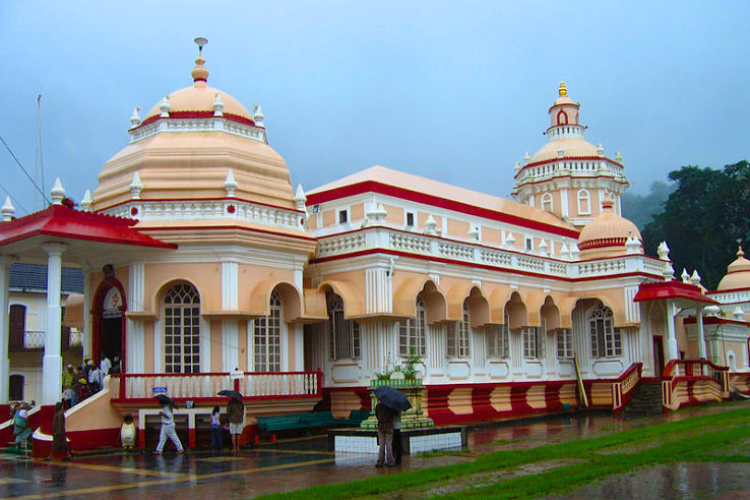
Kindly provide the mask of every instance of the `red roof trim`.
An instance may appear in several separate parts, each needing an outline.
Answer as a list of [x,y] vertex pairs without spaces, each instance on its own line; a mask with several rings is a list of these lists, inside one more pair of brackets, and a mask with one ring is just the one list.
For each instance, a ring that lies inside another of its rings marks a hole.
[[568,156],[561,158],[555,158],[528,163],[522,167],[519,172],[524,170],[524,169],[541,165],[563,161],[578,161],[582,160],[589,161],[606,161],[619,166],[625,168],[622,164],[616,161],[610,159],[606,157],[592,156],[585,156],[569,157]]
[[[169,116],[163,119],[187,119],[210,118],[224,118],[231,121],[259,128],[265,128],[259,126],[252,120],[242,116],[230,113],[223,113],[223,116],[218,117],[214,115],[214,111],[204,110],[196,110],[192,111],[170,111]],[[159,120],[163,118],[159,115],[152,115],[144,120],[137,126],[128,130],[132,131]]]
[[30,238],[39,235],[88,241],[158,248],[175,249],[177,245],[163,242],[143,234],[131,227],[139,221],[130,219],[95,213],[69,209],[61,205],[51,205],[46,209],[9,222],[0,223],[0,246]]
[[750,291],[750,287],[746,287],[744,288],[737,288],[721,290],[709,291],[710,292],[706,292],[711,295],[716,295],[725,293],[729,293],[746,291]]
[[576,230],[564,228],[485,208],[480,207],[403,188],[392,186],[375,181],[364,181],[344,186],[317,193],[309,194],[306,202],[308,206],[319,204],[334,200],[371,192],[424,204],[492,220],[503,222],[541,231],[577,239],[579,234]]
[[422,255],[380,248],[375,248],[341,255],[311,259],[310,264],[322,263],[377,254],[384,254],[443,263],[487,270],[554,280],[572,283],[577,282],[614,279],[616,278],[635,277],[653,278],[655,276],[641,272],[624,273],[613,275],[573,278],[569,278],[525,271],[511,268],[466,262],[443,258]]
[[717,304],[719,303],[703,294],[700,287],[674,280],[670,281],[652,282],[641,284],[633,300],[637,302],[655,300],[678,299],[683,299],[710,304]]
[[[524,182],[518,185],[521,186],[526,186],[549,182],[553,180],[561,179],[566,178],[573,178],[574,176],[570,174],[566,174],[564,175],[554,176],[551,178],[538,181],[530,182]],[[586,176],[582,178],[588,179],[611,178],[613,176],[601,175],[595,176]],[[628,181],[623,181],[615,180],[614,183],[624,185],[629,185]],[[516,177],[514,175],[514,180]]]
[[591,249],[613,247],[620,246],[624,246],[627,241],[627,237],[614,237],[610,238],[600,238],[592,240],[587,241],[583,241],[578,244],[579,250],[587,250]]
[[[724,324],[734,324],[747,326],[750,325],[750,322],[740,320],[724,318],[716,316],[707,316],[703,318],[703,325]],[[684,318],[684,324],[693,324],[698,320],[694,317]]]

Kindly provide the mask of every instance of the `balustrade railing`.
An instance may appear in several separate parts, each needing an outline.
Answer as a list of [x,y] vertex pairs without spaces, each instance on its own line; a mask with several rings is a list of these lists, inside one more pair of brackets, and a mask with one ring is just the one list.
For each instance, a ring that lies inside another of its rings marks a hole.
[[612,396],[613,410],[616,412],[622,411],[632,397],[634,391],[641,377],[643,364],[641,363],[635,363],[612,383]]
[[151,400],[154,396],[154,388],[165,393],[174,400],[203,400],[222,399],[217,393],[222,390],[232,390],[242,393],[245,400],[261,399],[311,398],[322,397],[321,371],[305,372],[245,372],[240,375],[234,376],[229,373],[161,374],[128,374],[111,376],[109,387],[114,401],[124,403]]
[[688,384],[695,385],[699,383],[711,385],[713,391],[717,393],[717,400],[729,396],[730,383],[728,367],[719,366],[707,360],[672,360],[667,365],[662,373],[662,390],[663,406],[668,409],[675,410],[685,404],[690,402],[690,395],[686,388]]

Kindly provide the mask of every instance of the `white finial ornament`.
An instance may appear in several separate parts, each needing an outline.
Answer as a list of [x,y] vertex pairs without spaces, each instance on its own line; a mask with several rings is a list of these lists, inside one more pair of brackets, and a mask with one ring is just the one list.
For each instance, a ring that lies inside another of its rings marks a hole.
[[219,117],[223,116],[224,104],[221,98],[220,92],[215,94],[215,99],[213,105],[214,112],[214,116]]
[[255,125],[260,126],[264,126],[264,115],[261,107],[259,104],[255,104],[253,108],[253,119],[255,123]]
[[84,211],[89,212],[91,211],[92,199],[91,195],[90,190],[87,189],[85,192],[80,204],[81,207]]
[[0,211],[2,215],[2,222],[8,222],[12,220],[15,213],[15,209],[11,201],[10,196],[6,196],[5,202]]
[[59,176],[55,181],[53,187],[50,192],[50,196],[52,201],[52,204],[57,205],[61,205],[62,201],[65,197],[65,191],[62,185]]
[[296,209],[306,211],[306,202],[307,198],[305,194],[301,184],[298,184],[295,194],[294,198]]
[[564,148],[558,148],[557,152],[557,156],[558,158],[562,158],[565,156],[565,152]]
[[233,197],[238,186],[237,182],[235,180],[232,169],[228,169],[227,175],[224,183],[224,187],[226,191],[227,197]]
[[741,321],[743,314],[744,316],[744,311],[740,305],[737,305],[733,312],[735,319],[740,319]]
[[132,128],[137,127],[142,122],[141,118],[139,114],[140,108],[141,110],[140,106],[136,106],[134,109],[133,113],[130,118],[131,129]]
[[520,162],[516,162],[514,166],[514,171],[518,172],[521,168]]
[[512,232],[508,232],[506,237],[505,239],[505,243],[506,245],[511,247],[515,245],[516,240]]
[[431,235],[435,235],[436,233],[437,224],[436,221],[432,215],[433,214],[430,214],[425,222],[424,229],[424,234]]
[[618,163],[621,163],[623,159],[622,154],[621,155],[620,151],[616,151],[615,158]]
[[140,194],[144,187],[140,179],[138,172],[135,172],[133,176],[132,181],[130,185],[131,197],[133,199],[140,199]]
[[528,163],[530,161],[531,157],[529,152],[527,150],[526,152],[523,159],[524,163],[524,165]]
[[666,282],[667,281],[672,281],[674,278],[674,269],[670,262],[666,261],[663,268],[662,274]]
[[568,259],[570,256],[570,251],[566,243],[564,241],[563,243],[560,250],[560,256],[564,259]]
[[160,117],[164,118],[168,118],[171,107],[169,96],[165,96],[160,103],[159,107],[161,112]]
[[642,253],[641,250],[641,245],[639,240],[632,235],[632,231],[629,231],[629,235],[625,245],[627,254],[638,254]]
[[667,241],[663,241],[658,245],[657,249],[657,253],[659,257],[660,260],[669,260],[669,254],[670,250],[666,242]]
[[682,282],[685,283],[689,283],[690,276],[686,268],[684,268],[682,273],[681,276]]
[[605,150],[601,143],[598,143],[597,146],[597,153],[600,157],[604,156],[605,152]]
[[387,217],[387,212],[384,208],[382,204],[376,204],[373,202],[370,206],[370,208],[366,214],[367,218],[375,225],[382,225],[385,221],[386,215]]
[[472,225],[469,230],[468,233],[469,238],[474,240],[478,240],[479,238],[479,230],[478,226],[476,226]]
[[701,284],[701,278],[696,269],[694,271],[690,278],[690,281],[693,285],[698,286]]
[[580,254],[580,250],[577,245],[578,244],[574,242],[571,246],[570,252],[571,258],[571,260],[578,260],[579,254]]
[[546,241],[547,240],[541,239],[540,243],[538,247],[540,253],[545,256],[549,256],[549,246]]

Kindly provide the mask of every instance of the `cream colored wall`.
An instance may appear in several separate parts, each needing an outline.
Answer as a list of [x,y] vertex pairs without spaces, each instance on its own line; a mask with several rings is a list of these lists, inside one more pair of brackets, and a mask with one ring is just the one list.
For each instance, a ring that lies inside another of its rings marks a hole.
[[248,362],[248,321],[240,320],[238,326],[238,349],[239,353],[238,360],[238,368],[243,371],[249,371]]
[[25,326],[25,330],[30,331],[43,331],[46,323],[46,294],[10,292],[9,295],[9,305],[22,305],[26,307]]
[[210,320],[211,338],[211,372],[223,372],[222,361],[222,354],[221,350],[222,342],[222,330],[221,328],[222,324],[221,320],[214,319]]
[[351,206],[350,211],[351,221],[363,220],[365,216],[364,211],[364,203],[359,203],[361,204],[356,204]]
[[219,263],[188,263],[160,264],[145,264],[144,306],[145,310],[154,312],[157,316],[161,316],[161,297],[157,297],[157,293],[165,293],[168,288],[164,285],[186,279],[196,287],[200,295],[201,311],[221,311],[221,268]]
[[502,234],[501,230],[484,226],[482,226],[481,231],[482,242],[486,244],[495,245],[500,245],[502,242]]
[[155,373],[154,362],[154,331],[155,323],[152,321],[144,322],[144,367],[145,373]]
[[401,225],[405,224],[405,211],[403,208],[389,205],[384,205],[384,208],[387,212],[386,221],[396,224]]
[[448,218],[447,224],[448,234],[443,236],[454,237],[467,237],[470,227],[468,222],[456,220],[457,219]]
[[322,217],[323,221],[322,222],[322,226],[325,227],[333,225],[336,223],[335,212],[334,210],[323,211]]

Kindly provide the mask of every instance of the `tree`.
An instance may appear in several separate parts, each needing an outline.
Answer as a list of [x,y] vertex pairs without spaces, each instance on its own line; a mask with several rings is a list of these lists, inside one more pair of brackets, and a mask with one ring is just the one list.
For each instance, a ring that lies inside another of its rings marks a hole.
[[642,233],[647,254],[655,255],[659,241],[666,240],[671,249],[670,257],[674,262],[676,273],[680,274],[682,269],[697,270],[702,277],[704,286],[714,290],[726,272],[726,266],[735,259],[736,240],[747,241],[750,236],[750,209],[745,202],[750,194],[750,164],[744,160],[735,164],[726,166],[723,170],[686,166],[669,174],[669,179],[677,184],[677,188],[668,198],[661,213],[654,216],[652,221],[648,223]]
[[621,198],[622,209],[624,217],[632,221],[641,231],[652,220],[653,216],[661,212],[665,203],[669,196],[676,188],[675,184],[670,184],[660,181],[655,181],[651,184],[649,194],[645,195],[640,195],[633,193],[624,193]]

